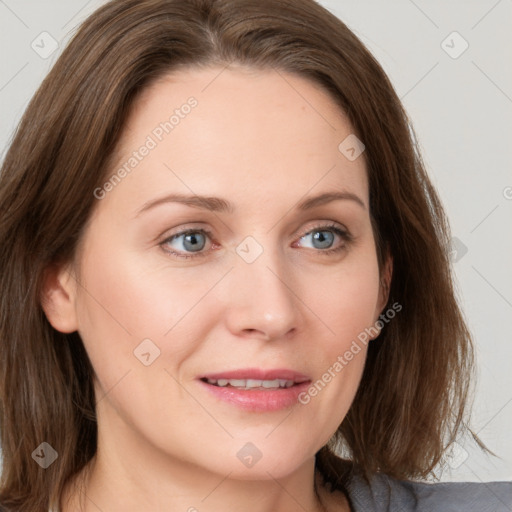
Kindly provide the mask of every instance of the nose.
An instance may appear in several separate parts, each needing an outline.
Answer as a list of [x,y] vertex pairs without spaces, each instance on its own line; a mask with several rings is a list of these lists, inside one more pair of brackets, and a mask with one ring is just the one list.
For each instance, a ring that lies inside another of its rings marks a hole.
[[227,297],[225,315],[228,328],[233,335],[263,339],[267,341],[281,339],[291,334],[293,330],[299,328],[298,323],[300,319],[300,301],[294,290],[296,286],[296,281],[278,251],[265,250],[253,263],[248,263],[237,256],[235,267],[230,274],[226,291]]

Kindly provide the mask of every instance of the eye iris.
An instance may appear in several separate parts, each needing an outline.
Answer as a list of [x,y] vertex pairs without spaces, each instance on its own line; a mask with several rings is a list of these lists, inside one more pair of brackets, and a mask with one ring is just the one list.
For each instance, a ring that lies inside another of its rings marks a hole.
[[[324,244],[327,239],[327,244],[319,248],[324,248],[329,247],[332,243],[334,237],[332,232],[327,231],[318,231],[313,235],[313,239],[316,241],[320,241],[319,242]],[[330,234],[326,237],[324,234],[326,233]]]
[[[200,243],[198,248],[197,237],[205,237],[201,234],[197,233],[189,233],[185,235],[184,236],[184,246],[187,250],[198,251],[202,250],[204,246],[204,240],[202,246]],[[193,245],[192,246],[188,246],[187,244],[190,240]]]

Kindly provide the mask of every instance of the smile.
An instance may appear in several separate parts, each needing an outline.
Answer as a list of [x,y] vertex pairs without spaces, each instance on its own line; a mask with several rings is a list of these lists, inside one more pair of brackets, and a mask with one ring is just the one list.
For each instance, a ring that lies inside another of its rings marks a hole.
[[218,402],[221,401],[250,412],[270,412],[288,408],[297,404],[300,393],[306,390],[312,380],[305,375],[291,370],[283,370],[241,369],[222,373],[206,375],[199,378],[198,382],[206,392]]
[[226,387],[228,386],[240,389],[271,389],[288,388],[292,387],[295,383],[293,380],[279,379],[272,380],[240,379],[207,379],[207,383],[222,387]]

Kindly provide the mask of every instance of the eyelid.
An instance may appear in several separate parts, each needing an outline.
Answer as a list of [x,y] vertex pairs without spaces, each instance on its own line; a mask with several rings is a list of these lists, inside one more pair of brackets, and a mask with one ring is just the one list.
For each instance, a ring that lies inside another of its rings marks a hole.
[[330,228],[334,229],[335,228],[341,231],[350,238],[352,236],[348,228],[342,224],[338,222],[334,221],[320,221],[319,223],[315,223],[304,232],[304,234],[299,236],[299,238],[304,236],[310,233],[315,230],[325,229]]

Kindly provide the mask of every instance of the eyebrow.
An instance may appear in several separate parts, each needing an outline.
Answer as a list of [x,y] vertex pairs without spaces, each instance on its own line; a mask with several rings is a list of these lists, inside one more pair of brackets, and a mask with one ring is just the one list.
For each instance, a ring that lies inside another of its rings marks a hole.
[[[137,212],[135,217],[159,205],[169,203],[180,203],[192,207],[220,213],[233,213],[235,210],[234,206],[228,201],[222,198],[209,196],[188,195],[180,194],[171,194],[145,203]],[[344,192],[329,192],[307,198],[299,203],[296,208],[300,211],[306,211],[325,204],[338,200],[347,200],[352,201],[359,205],[366,210],[366,204],[354,193],[342,191]]]

